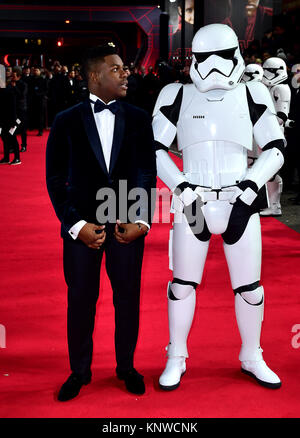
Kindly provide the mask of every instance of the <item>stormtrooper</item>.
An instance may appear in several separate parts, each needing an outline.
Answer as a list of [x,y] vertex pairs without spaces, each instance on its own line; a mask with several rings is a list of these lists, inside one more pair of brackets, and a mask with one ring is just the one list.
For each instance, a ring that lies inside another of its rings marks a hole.
[[[263,75],[262,81],[269,89],[276,111],[279,123],[283,132],[285,127],[290,127],[292,121],[288,119],[290,109],[291,91],[288,84],[284,83],[287,79],[288,75],[285,61],[278,57],[271,57],[264,62],[263,67],[264,74]],[[280,216],[282,213],[280,199],[283,186],[283,182],[280,175],[276,174],[267,183],[267,187],[269,202],[269,207],[260,212],[260,216]]]
[[[263,359],[260,340],[264,303],[264,290],[260,282],[261,260],[261,235],[259,214],[260,190],[282,165],[285,140],[277,119],[274,106],[268,89],[261,82],[240,83],[245,68],[236,34],[229,26],[222,24],[212,24],[203,27],[195,34],[192,44],[192,62],[190,72],[192,83],[184,85],[177,83],[170,84],[162,89],[156,102],[153,114],[153,128],[156,145],[158,175],[173,193],[174,224],[170,234],[170,267],[173,271],[173,279],[168,285],[169,343],[167,347],[167,364],[158,382],[162,390],[173,390],[179,386],[182,375],[186,372],[187,340],[194,314],[196,298],[196,287],[200,285],[211,234],[221,234],[235,300],[235,311],[242,344],[239,356],[242,372],[250,376],[263,386],[274,389],[281,386],[281,380],[267,365]],[[183,168],[182,173],[167,153],[177,134],[178,149],[182,152]],[[250,169],[247,165],[247,150],[251,149],[253,137],[263,151]]]
[[[253,81],[257,81],[261,82],[262,80],[263,74],[264,72],[262,66],[258,64],[248,64],[245,68],[244,73],[242,77],[241,82],[244,83]],[[253,138],[253,145],[251,150],[248,150],[248,166],[252,166],[254,162],[258,157],[260,150],[257,145],[257,144]]]
[[252,81],[262,81],[263,76],[264,72],[262,66],[258,64],[248,64],[245,68],[241,81],[243,83],[249,82]]

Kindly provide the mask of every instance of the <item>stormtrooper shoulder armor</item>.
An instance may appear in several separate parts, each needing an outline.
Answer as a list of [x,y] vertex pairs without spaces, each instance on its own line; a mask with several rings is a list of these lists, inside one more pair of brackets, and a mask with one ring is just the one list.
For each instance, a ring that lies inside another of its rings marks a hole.
[[272,89],[274,98],[281,101],[290,102],[291,98],[291,91],[289,86],[287,85],[289,84],[281,84],[274,86]]
[[246,86],[252,98],[254,103],[257,105],[262,104],[266,106],[273,114],[276,114],[276,111],[269,90],[263,83],[259,82],[247,82]]
[[287,121],[290,109],[291,91],[288,85],[289,84],[280,84],[273,87],[272,87],[271,91],[277,115],[280,119],[279,121],[280,123],[284,123]]
[[246,82],[247,91],[247,95],[250,115],[253,126],[254,139],[259,146],[262,149],[270,143],[276,140],[281,140],[285,143],[285,139],[277,119],[275,107],[268,88],[260,82]]
[[179,83],[173,83],[165,86],[161,91],[157,99],[153,112],[153,121],[152,126],[157,149],[167,149],[172,143],[176,134],[176,127],[179,116],[182,101],[183,91],[183,84]]

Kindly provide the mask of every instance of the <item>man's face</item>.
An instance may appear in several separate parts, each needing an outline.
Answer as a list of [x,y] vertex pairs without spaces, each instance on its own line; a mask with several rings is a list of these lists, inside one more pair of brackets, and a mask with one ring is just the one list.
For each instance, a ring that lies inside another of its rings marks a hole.
[[[185,21],[191,24],[194,24],[194,0],[186,0],[185,5]],[[178,6],[178,9],[179,15],[182,15],[182,10],[180,6]]]
[[12,75],[12,80],[14,81],[18,81],[20,79],[20,75],[19,77],[16,72],[13,72]]
[[40,76],[40,72],[41,73],[39,68],[35,68],[33,71],[34,76],[38,76],[36,77]]
[[127,90],[127,75],[124,70],[124,66],[121,58],[117,55],[109,55],[104,57],[104,62],[98,61],[94,66],[93,71],[90,72],[90,78],[94,93],[99,97],[106,102],[116,99],[121,98],[126,96]]
[[256,11],[259,4],[259,0],[245,0],[246,5],[245,6],[246,15],[250,17],[254,15]]
[[126,72],[126,77],[129,77],[131,73],[129,67],[128,66],[124,66],[124,69],[123,67],[125,74]]

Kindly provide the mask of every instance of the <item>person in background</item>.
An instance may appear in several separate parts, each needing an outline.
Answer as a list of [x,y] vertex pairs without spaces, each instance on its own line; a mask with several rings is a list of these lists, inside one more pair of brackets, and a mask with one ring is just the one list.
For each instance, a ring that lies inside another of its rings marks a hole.
[[65,103],[65,107],[68,108],[76,104],[76,87],[75,70],[70,70],[68,74],[64,79],[64,83]]
[[[16,165],[21,164],[20,157],[19,147],[18,142],[16,136],[17,122],[16,105],[16,96],[11,88],[5,88],[5,84],[1,83],[0,86],[0,130],[3,143],[4,157],[0,160],[0,164],[5,164]],[[14,154],[14,158],[10,163],[9,156],[11,149]]]
[[8,85],[11,79],[12,73],[12,68],[13,67],[10,66],[6,67],[6,84]]
[[31,124],[33,125],[32,127],[38,129],[38,136],[42,136],[45,125],[46,96],[47,94],[47,84],[46,79],[41,76],[41,70],[39,66],[35,66],[33,70],[33,76],[31,81],[29,90],[30,96],[32,116]]
[[16,102],[16,111],[18,122],[19,120],[17,134],[20,133],[21,137],[21,152],[25,152],[27,149],[27,103],[28,87],[26,83],[22,79],[22,69],[19,67],[14,67],[12,71],[12,75],[10,85],[11,88],[15,94]]

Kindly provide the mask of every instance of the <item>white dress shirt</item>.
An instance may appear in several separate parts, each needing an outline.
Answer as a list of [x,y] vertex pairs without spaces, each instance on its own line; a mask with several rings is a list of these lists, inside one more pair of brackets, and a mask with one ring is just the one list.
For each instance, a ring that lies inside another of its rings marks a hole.
[[[94,113],[94,103],[90,102],[97,129],[100,139],[103,153],[107,169],[109,173],[110,162],[114,130],[115,120],[115,115],[109,109],[105,109],[100,112]],[[87,222],[85,220],[81,220],[69,229],[69,233],[75,241],[80,231]],[[89,97],[91,101],[96,102],[98,99],[104,103],[101,99],[90,92]],[[135,221],[146,225],[150,230],[150,226],[146,222],[138,220],[140,221]],[[114,100],[106,104],[108,105],[116,101]]]

